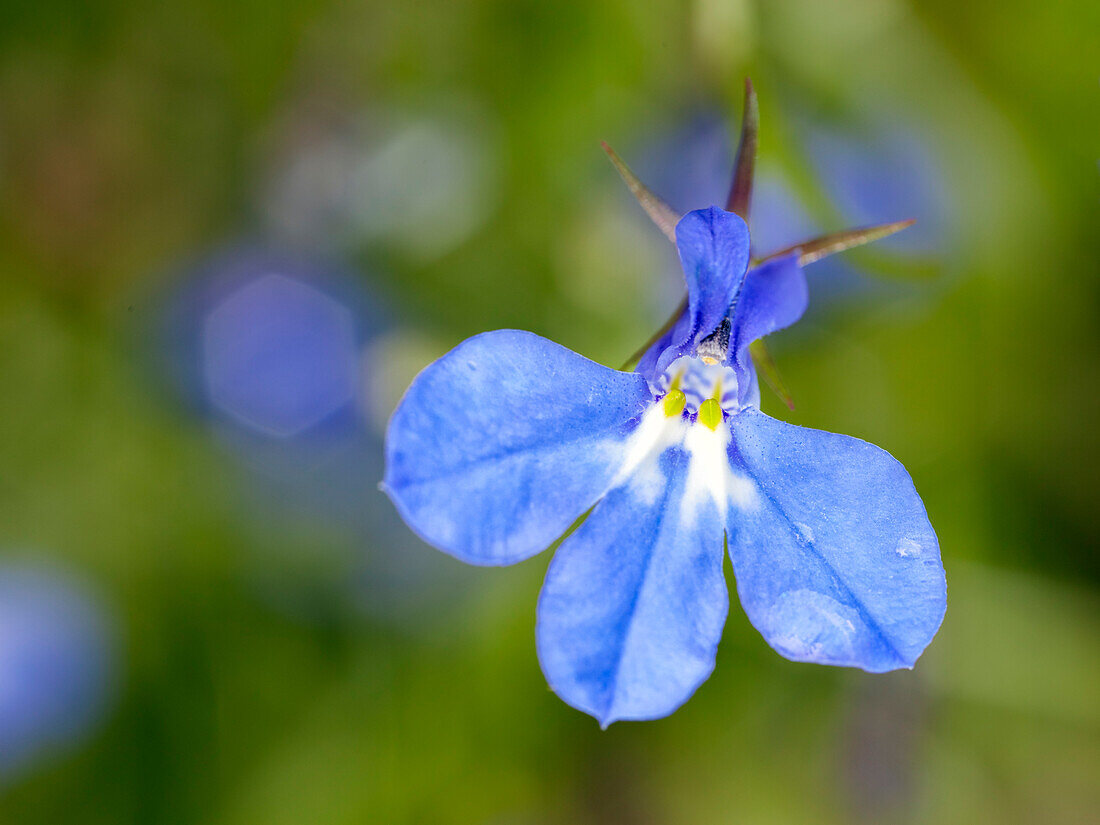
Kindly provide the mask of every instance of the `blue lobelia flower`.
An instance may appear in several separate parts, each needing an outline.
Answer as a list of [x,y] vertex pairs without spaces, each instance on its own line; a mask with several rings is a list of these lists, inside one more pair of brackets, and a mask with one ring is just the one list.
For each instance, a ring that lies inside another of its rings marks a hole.
[[540,661],[551,688],[566,702],[607,724],[662,717],[679,707],[711,673],[729,604],[723,573],[723,544],[727,544],[742,607],[767,642],[787,659],[884,671],[911,667],[937,631],[945,611],[945,580],[935,534],[907,471],[885,451],[857,439],[790,425],[763,414],[750,344],[799,320],[808,302],[802,263],[890,231],[884,227],[836,234],[752,264],[746,222],[755,138],[755,103],[749,86],[741,146],[728,211],[715,207],[676,217],[611,155],[644,207],[675,238],[687,286],[687,300],[629,372],[604,367],[533,333],[506,330],[477,334],[425,369],[414,381],[391,419],[387,435],[385,489],[408,524],[426,541],[472,565],[501,565],[519,562],[546,548],[587,512],[582,524],[563,541],[550,565],[538,604],[537,644]]
[[22,778],[33,766],[86,737],[108,710],[117,665],[113,624],[107,610],[83,581],[61,570],[6,557],[0,560],[0,790]]

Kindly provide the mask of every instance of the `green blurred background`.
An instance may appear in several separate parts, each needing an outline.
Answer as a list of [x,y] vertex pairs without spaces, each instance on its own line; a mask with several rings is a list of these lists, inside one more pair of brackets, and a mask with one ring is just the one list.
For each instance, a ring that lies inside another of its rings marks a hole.
[[[1100,809],[1100,506],[1100,356],[1098,270],[1100,4],[1087,0],[1058,3],[852,0],[842,3],[730,0],[562,3],[522,0],[144,3],[67,1],[4,5],[0,49],[0,570],[18,564],[77,582],[102,622],[91,663],[61,676],[82,721],[10,752],[9,777],[0,770],[0,823],[487,823],[1091,823]],[[603,138],[683,211],[721,197],[746,74],[761,95],[761,189],[753,236],[782,245],[813,231],[918,216],[912,235],[810,269],[813,309],[803,324],[770,340],[798,407],[792,412],[765,391],[764,410],[795,423],[856,435],[888,449],[910,469],[939,535],[949,584],[948,618],[916,670],[880,676],[787,662],[766,647],[734,602],[713,677],[670,719],[600,728],[547,690],[534,653],[534,608],[548,554],[512,569],[471,570],[415,541],[376,489],[385,417],[415,371],[468,335],[504,325],[534,330],[604,363],[619,364],[665,318],[679,291],[673,251],[631,200],[598,146]],[[7,720],[29,717],[0,690],[0,749]],[[47,702],[57,685],[45,679],[27,694]],[[304,337],[286,342],[284,320]]]

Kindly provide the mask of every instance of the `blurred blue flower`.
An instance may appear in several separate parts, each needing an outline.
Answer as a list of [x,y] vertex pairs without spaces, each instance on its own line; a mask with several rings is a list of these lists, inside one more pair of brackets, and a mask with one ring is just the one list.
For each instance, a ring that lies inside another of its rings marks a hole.
[[231,426],[238,441],[256,443],[279,442],[311,453],[331,442],[338,442],[358,428],[358,407],[368,390],[361,373],[360,351],[378,324],[379,314],[341,268],[300,253],[293,254],[263,245],[233,246],[190,267],[168,304],[166,347],[170,370],[183,394],[197,409]]
[[[878,302],[910,290],[901,280],[878,278],[878,263],[903,273],[932,262],[934,254],[948,242],[953,221],[953,200],[942,165],[933,154],[930,136],[917,125],[891,112],[880,111],[844,122],[829,122],[821,117],[810,117],[802,106],[789,105],[785,108],[798,136],[796,147],[805,159],[809,187],[827,195],[819,203],[793,184],[790,166],[774,158],[756,170],[751,221],[753,256],[765,255],[825,230],[818,207],[825,202],[850,225],[867,225],[885,219],[915,218],[914,227],[880,241],[874,265],[839,255],[822,260],[807,273],[815,300],[809,316],[815,321],[835,302],[862,298]],[[642,165],[651,171],[653,187],[679,207],[716,203],[724,196],[723,177],[732,162],[728,128],[717,107],[707,105],[690,114],[685,125],[642,147]]]
[[848,223],[866,225],[887,216],[897,218],[914,218],[916,222],[912,229],[883,241],[884,248],[910,258],[930,255],[943,247],[953,221],[950,191],[941,166],[918,128],[898,118],[880,116],[845,128],[806,122],[799,131],[810,159],[823,187]]
[[14,780],[44,755],[80,738],[102,714],[108,694],[111,655],[108,624],[100,607],[78,583],[55,572],[7,560],[0,564],[0,786]]
[[272,270],[230,294],[207,317],[203,333],[203,360],[207,391],[212,404],[228,415],[257,431],[279,437],[290,437],[312,427],[355,399],[358,363],[354,324],[350,310],[318,289]]
[[687,213],[674,230],[689,297],[684,309],[629,373],[605,368],[532,333],[504,330],[474,336],[425,369],[412,384],[388,425],[384,488],[408,524],[429,543],[472,565],[506,565],[542,551],[591,508],[587,518],[562,544],[548,570],[538,607],[537,642],[541,665],[550,685],[565,701],[606,724],[623,719],[652,719],[672,713],[710,675],[728,608],[721,550],[727,541],[742,607],[769,644],[788,659],[883,671],[912,666],[938,628],[945,610],[945,582],[936,538],[906,470],[884,451],[856,439],[789,425],[762,414],[750,343],[799,320],[807,306],[807,288],[797,252],[749,268],[749,232],[741,217],[714,207]]
[[[402,335],[386,307],[366,280],[322,256],[263,244],[233,246],[186,268],[177,289],[168,297],[163,351],[168,374],[194,411],[210,422],[211,432],[251,472],[240,492],[259,552],[252,569],[255,584],[267,602],[299,618],[327,620],[334,608],[334,592],[363,613],[408,625],[428,620],[461,591],[462,577],[404,529],[399,518],[375,488],[383,470],[381,430],[394,402],[387,384],[396,380],[375,357],[391,337],[400,338],[393,346],[416,348],[409,334]],[[286,541],[303,525],[324,524],[325,541]],[[400,360],[388,352],[387,366]]]

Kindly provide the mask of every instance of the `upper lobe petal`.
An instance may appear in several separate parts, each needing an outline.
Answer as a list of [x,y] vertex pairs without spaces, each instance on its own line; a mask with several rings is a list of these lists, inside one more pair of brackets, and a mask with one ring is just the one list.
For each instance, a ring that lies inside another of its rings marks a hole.
[[748,346],[752,341],[795,323],[805,312],[808,302],[808,293],[806,280],[796,252],[782,258],[771,260],[749,271],[733,309],[732,320],[731,346],[739,348]]
[[692,353],[701,339],[711,333],[727,315],[744,279],[749,259],[749,233],[744,221],[736,214],[714,207],[687,213],[676,227],[677,245],[688,292],[688,307],[671,331],[654,345],[640,361],[638,371],[650,378],[660,374],[676,357]]
[[694,334],[706,336],[727,316],[744,279],[749,258],[749,233],[744,221],[736,214],[714,207],[703,210],[696,210],[685,215],[676,227],[677,245],[688,290],[688,307]]
[[638,374],[613,371],[532,333],[502,329],[470,338],[417,375],[390,421],[386,441],[386,472],[384,487],[406,521],[426,541],[467,562],[486,565],[511,563],[527,558],[549,545],[604,493],[623,462],[626,437],[652,399],[645,381]]
[[[755,382],[755,374],[748,348],[753,341],[791,325],[801,318],[808,305],[808,293],[806,279],[796,253],[772,260],[750,270],[733,308],[729,359],[733,364],[740,387],[748,390]],[[741,400],[743,404],[759,405],[758,397],[754,401],[751,391],[742,392]]]
[[912,666],[939,628],[946,608],[946,586],[937,540],[923,506],[904,467],[884,451],[859,439],[788,425],[749,408],[732,419],[731,461],[741,466],[757,484],[760,494],[754,507],[731,508],[726,531],[740,598],[749,619],[776,651],[793,660],[854,666],[874,673]]
[[605,726],[619,719],[651,719],[665,716],[680,706],[711,673],[728,608],[728,597],[722,572],[723,525],[712,500],[696,501],[687,480],[688,453],[676,446],[634,473],[626,483],[609,493],[577,531],[563,543],[552,562],[539,600],[537,635],[540,662],[551,688],[569,704],[596,717]]

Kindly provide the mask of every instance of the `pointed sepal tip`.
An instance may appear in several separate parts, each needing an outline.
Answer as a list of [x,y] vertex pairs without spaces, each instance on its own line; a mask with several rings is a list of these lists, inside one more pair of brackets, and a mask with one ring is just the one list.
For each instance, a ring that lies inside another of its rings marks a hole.
[[638,202],[661,231],[674,243],[676,242],[675,229],[680,217],[676,211],[650,190],[640,180],[607,142],[601,140],[601,146]]

